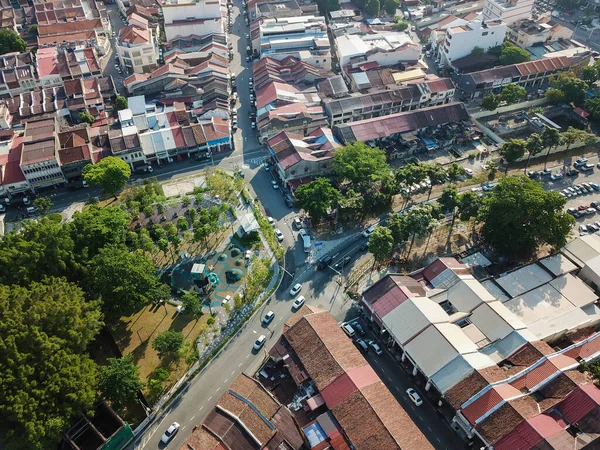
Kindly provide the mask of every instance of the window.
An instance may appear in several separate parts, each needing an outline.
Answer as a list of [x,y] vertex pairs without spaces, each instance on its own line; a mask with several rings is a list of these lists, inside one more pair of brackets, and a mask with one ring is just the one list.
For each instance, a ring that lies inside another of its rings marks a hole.
[[488,34],[487,30],[486,32],[482,32],[482,36],[484,36],[488,35]]
[[134,58],[139,58],[141,56],[141,52],[138,50],[135,51],[134,50],[132,54]]
[[135,66],[141,66],[143,63],[142,59],[134,59],[134,62]]

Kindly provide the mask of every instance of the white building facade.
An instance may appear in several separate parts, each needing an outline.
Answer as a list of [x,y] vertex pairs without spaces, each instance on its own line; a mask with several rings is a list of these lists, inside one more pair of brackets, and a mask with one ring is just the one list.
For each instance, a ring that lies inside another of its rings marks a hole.
[[178,36],[203,35],[214,33],[224,33],[222,19],[225,12],[224,2],[220,0],[170,0],[162,5],[164,21],[164,27],[167,41],[171,41]]
[[534,0],[510,0],[506,1],[496,0],[485,0],[483,10],[482,17],[484,21],[494,20],[498,19],[504,22],[509,26],[520,20],[527,19],[531,16]]

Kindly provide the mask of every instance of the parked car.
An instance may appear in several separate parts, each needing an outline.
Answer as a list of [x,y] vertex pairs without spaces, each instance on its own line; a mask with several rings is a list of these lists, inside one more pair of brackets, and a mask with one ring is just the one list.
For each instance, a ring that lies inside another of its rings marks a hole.
[[303,229],[302,228],[302,222],[299,217],[294,217],[293,222],[293,223],[297,230]]
[[473,175],[473,171],[469,168],[465,168],[465,173],[467,177],[472,177]]
[[301,291],[302,287],[303,286],[299,283],[297,283],[291,288],[290,293],[291,296],[295,296]]
[[348,255],[347,255],[335,264],[334,268],[340,270],[338,269],[342,269],[345,266],[351,261],[351,257]]
[[273,320],[275,316],[275,313],[272,311],[268,311],[266,315],[264,317],[262,322],[265,326],[266,325],[270,324]]
[[351,338],[355,336],[355,331],[351,324],[345,323],[341,325],[342,330]]
[[567,209],[567,213],[572,214],[570,215],[574,215],[577,211],[577,209],[573,207],[571,207]]
[[580,158],[576,160],[573,165],[575,166],[573,167],[577,167],[585,165],[588,161],[588,159],[586,158]]
[[540,173],[540,174],[542,177],[546,176],[550,176],[552,173],[553,172],[549,169],[543,169]]
[[583,204],[585,205],[580,205],[577,209],[581,211],[586,210],[591,206]]
[[272,217],[268,216],[270,217],[267,217],[267,219],[270,225],[274,227],[275,225],[275,221]]
[[417,392],[412,388],[408,388],[406,392],[410,400],[417,406],[421,406],[423,402],[421,398]]
[[593,171],[595,165],[587,163],[579,167],[579,170],[583,172],[588,172]]
[[532,171],[527,171],[527,176],[532,179],[537,179],[539,176],[539,172],[534,170],[530,170]]
[[571,169],[566,172],[567,177],[568,176],[577,176],[579,173],[579,171],[575,169]]
[[596,209],[591,207],[585,210],[586,215],[592,215],[596,213]]
[[367,242],[363,242],[360,246],[360,250],[363,251],[364,251],[368,249],[369,241],[365,241]]
[[279,242],[282,242],[284,238],[284,236],[280,229],[275,229],[274,231],[277,238]]
[[295,310],[299,309],[304,303],[305,301],[305,297],[303,296],[299,296],[294,302],[292,306],[292,309]]
[[165,432],[162,436],[161,439],[162,443],[166,444],[170,442],[170,441],[175,435],[178,431],[180,427],[180,424],[176,422],[173,422]]
[[358,322],[354,322],[352,325],[355,330],[357,331],[359,335],[364,336],[366,333],[364,329],[360,323]]
[[318,270],[322,270],[328,266],[332,261],[332,257],[328,255],[324,256],[317,261],[317,268]]
[[550,176],[550,180],[555,181],[561,180],[563,178],[563,174],[561,173],[557,173]]
[[496,183],[489,183],[485,185],[482,188],[484,192],[490,192],[496,185]]
[[253,350],[255,351],[259,351],[265,343],[266,342],[266,338],[265,335],[260,335],[258,339],[255,342],[253,346]]
[[363,231],[362,236],[366,238],[368,238],[375,230],[375,226],[370,226],[365,230]]
[[594,232],[600,231],[600,227],[599,227],[594,223],[589,223],[591,224],[587,224],[587,225],[588,230],[590,230]]
[[583,235],[588,234],[588,230],[586,225],[582,224],[579,229],[580,233],[580,235]]
[[367,353],[368,351],[368,347],[366,343],[361,339],[356,339],[354,342],[355,344],[362,352]]
[[271,184],[273,189],[278,189],[279,186],[278,185],[276,180],[271,180]]
[[369,340],[369,345],[376,355],[381,356],[383,353],[379,345],[375,342],[371,340],[370,342]]
[[600,185],[596,184],[598,183],[591,182],[589,183],[588,183],[593,190],[596,191],[600,191]]

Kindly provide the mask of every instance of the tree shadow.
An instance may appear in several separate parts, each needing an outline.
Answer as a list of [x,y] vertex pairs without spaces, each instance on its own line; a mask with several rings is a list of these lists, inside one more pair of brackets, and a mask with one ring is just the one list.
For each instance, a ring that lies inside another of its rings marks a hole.
[[150,339],[147,339],[139,344],[131,353],[132,358],[134,363],[136,364],[143,358],[146,351],[147,350]]

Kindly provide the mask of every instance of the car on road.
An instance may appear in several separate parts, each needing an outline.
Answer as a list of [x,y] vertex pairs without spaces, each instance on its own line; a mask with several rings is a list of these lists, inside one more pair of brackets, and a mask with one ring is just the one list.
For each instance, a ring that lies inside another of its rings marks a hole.
[[555,181],[561,180],[563,178],[563,174],[561,173],[557,173],[550,176],[550,180]]
[[162,443],[167,444],[168,444],[178,431],[180,427],[180,424],[176,422],[173,422],[169,428],[164,433],[161,438]]
[[369,352],[368,351],[368,347],[366,343],[361,339],[357,339],[354,341],[355,345],[359,348],[359,350],[365,353]]
[[291,288],[290,293],[291,296],[295,296],[301,291],[302,287],[303,286],[299,283],[297,283]]
[[266,325],[270,324],[273,320],[275,316],[275,313],[271,310],[267,312],[267,313],[264,317],[262,322],[265,326]]
[[271,180],[271,184],[273,189],[278,189],[279,186],[278,185],[276,180]]
[[367,229],[363,231],[362,236],[366,238],[367,238],[375,231],[375,227],[374,225],[367,228]]
[[294,302],[292,306],[292,309],[295,310],[299,309],[304,303],[305,301],[305,297],[303,296],[299,296]]
[[267,217],[267,219],[270,225],[274,227],[275,225],[275,221],[272,217],[268,216],[270,217]]
[[317,268],[318,270],[322,270],[326,268],[332,261],[332,257],[328,255],[324,256],[317,261]]
[[380,346],[375,342],[371,340],[368,343],[371,348],[375,353],[376,355],[381,356],[383,353]]
[[593,190],[596,191],[600,191],[600,185],[596,184],[598,183],[591,182],[589,183],[588,183]]
[[537,179],[539,176],[539,172],[534,170],[530,170],[532,171],[527,171],[527,176],[532,179]]
[[346,256],[336,263],[334,267],[336,269],[341,269],[345,266],[351,261],[351,257],[348,255],[346,255]]
[[568,176],[577,176],[579,173],[579,171],[575,169],[571,169],[566,172],[567,177]]
[[496,185],[496,183],[489,183],[485,185],[482,188],[484,192],[490,192]]
[[275,229],[274,232],[279,242],[282,242],[284,238],[284,236],[280,229]]
[[573,165],[577,168],[577,167],[585,165],[587,162],[588,164],[588,159],[586,158],[580,158],[576,160]]
[[360,323],[356,322],[352,323],[353,328],[357,331],[359,335],[364,336],[366,333],[364,329]]
[[255,342],[253,346],[253,350],[255,351],[259,351],[265,343],[266,342],[266,338],[265,335],[260,335],[258,339]]
[[417,392],[412,388],[410,388],[406,390],[406,392],[410,400],[417,406],[421,406],[423,402],[421,398]]
[[300,218],[298,217],[294,217],[293,222],[293,223],[297,230],[303,229],[302,228],[302,222]]
[[546,176],[550,176],[552,173],[553,172],[549,169],[543,169],[540,173],[540,174],[542,177]]
[[472,177],[473,175],[473,171],[471,169],[467,168],[465,168],[465,173],[467,177]]
[[364,251],[368,249],[369,241],[365,241],[367,242],[363,242],[360,246],[360,250],[363,251]]
[[583,172],[588,172],[593,171],[595,165],[587,163],[579,167],[579,170]]

